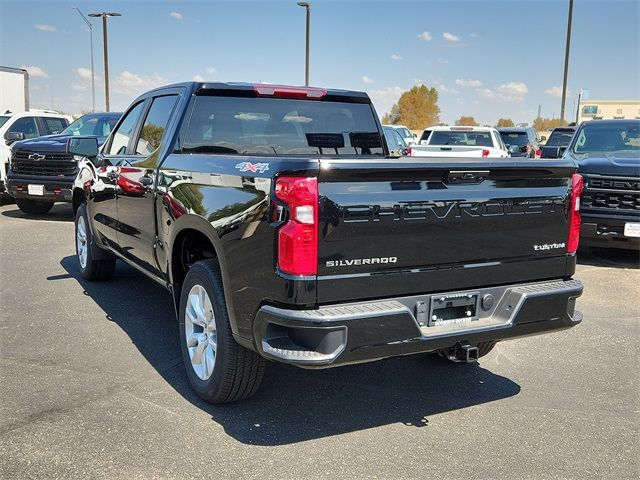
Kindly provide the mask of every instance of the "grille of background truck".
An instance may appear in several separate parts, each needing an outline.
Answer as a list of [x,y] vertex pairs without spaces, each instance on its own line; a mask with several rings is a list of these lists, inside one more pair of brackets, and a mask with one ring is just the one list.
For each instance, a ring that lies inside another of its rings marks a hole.
[[581,210],[586,211],[596,211],[614,214],[623,214],[636,213],[640,212],[640,178],[636,177],[615,177],[603,176],[583,175],[585,182],[585,187],[581,199]]
[[25,175],[52,176],[75,176],[77,173],[77,164],[73,159],[73,155],[67,154],[47,154],[45,158],[40,160],[28,160],[29,152],[15,152],[12,157],[11,166],[13,173]]

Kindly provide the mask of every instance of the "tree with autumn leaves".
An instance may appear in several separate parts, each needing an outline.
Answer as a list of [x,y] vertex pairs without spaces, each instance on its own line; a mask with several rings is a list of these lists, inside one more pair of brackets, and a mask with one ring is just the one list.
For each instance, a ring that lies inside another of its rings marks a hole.
[[496,124],[496,128],[503,128],[514,127],[514,121],[509,118],[500,118]]
[[439,119],[440,109],[438,105],[438,93],[435,87],[430,88],[424,85],[415,86],[401,95],[397,103],[393,105],[390,112],[382,117],[382,123],[387,124],[401,124],[406,126],[412,130],[420,130],[439,123]]
[[538,117],[533,121],[533,126],[536,130],[541,131],[548,131],[558,127],[566,126],[568,121],[564,120]]
[[[398,101],[392,107],[390,111],[382,117],[382,124],[401,124],[406,126],[411,130],[419,130],[440,124],[439,116],[441,111],[438,105],[439,94],[436,88],[421,85],[413,87],[409,90],[402,93]],[[557,127],[567,125],[566,121],[539,117],[533,120],[533,126],[539,131],[546,131]],[[461,116],[454,124],[458,126],[480,126],[473,116]],[[511,127],[516,126],[511,118],[498,118],[496,128]]]
[[479,126],[479,124],[475,119],[474,117],[470,116],[461,116],[455,123],[456,126]]

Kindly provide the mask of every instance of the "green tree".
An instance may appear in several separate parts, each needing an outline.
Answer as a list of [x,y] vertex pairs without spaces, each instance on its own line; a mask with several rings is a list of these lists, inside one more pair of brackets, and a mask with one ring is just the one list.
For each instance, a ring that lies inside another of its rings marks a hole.
[[460,126],[479,126],[474,117],[470,116],[461,116],[457,121],[456,119],[455,125]]
[[568,125],[566,120],[543,118],[538,116],[533,122],[533,126],[536,130],[541,131],[546,131],[551,130],[555,128]]
[[382,119],[383,123],[403,124],[412,130],[420,130],[438,123],[439,119],[440,109],[438,105],[438,91],[433,87],[430,88],[424,85],[420,85],[412,88],[401,95],[397,103],[394,104],[389,114],[385,115]]
[[507,127],[514,127],[514,121],[509,118],[500,118],[496,124],[496,128]]

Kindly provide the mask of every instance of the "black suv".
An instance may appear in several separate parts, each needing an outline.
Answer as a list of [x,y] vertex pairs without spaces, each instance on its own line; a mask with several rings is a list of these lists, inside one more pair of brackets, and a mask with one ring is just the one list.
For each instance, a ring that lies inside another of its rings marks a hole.
[[498,129],[503,141],[512,157],[525,157],[534,158],[540,155],[539,151],[540,147],[540,138],[536,129],[532,127],[511,127],[509,128],[500,128]]

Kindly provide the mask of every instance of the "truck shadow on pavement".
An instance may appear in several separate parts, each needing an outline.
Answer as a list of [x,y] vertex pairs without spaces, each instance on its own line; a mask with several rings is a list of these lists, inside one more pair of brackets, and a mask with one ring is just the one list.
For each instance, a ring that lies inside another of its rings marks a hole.
[[39,221],[66,221],[73,222],[74,220],[73,210],[71,204],[63,203],[57,203],[48,213],[42,214],[29,214],[21,211],[17,206],[13,209],[2,211],[1,214],[6,217],[20,219]]
[[[519,393],[519,385],[476,364],[452,364],[433,355],[417,355],[385,360],[372,363],[325,370],[305,370],[270,362],[261,389],[253,398],[235,404],[214,406],[200,400],[191,389],[183,366],[172,302],[166,291],[131,268],[119,263],[112,281],[92,283],[81,278],[74,255],[61,259],[61,266],[82,285],[85,291],[104,311],[107,319],[118,324],[145,358],[176,391],[195,406],[211,415],[212,420],[221,425],[227,434],[245,444],[272,446],[337,435],[392,424],[402,424],[409,428],[427,427],[432,415],[508,398]],[[60,275],[48,279],[56,280]]]
[[640,251],[628,249],[585,248],[579,250],[577,260],[580,265],[598,266],[616,268],[640,269]]

